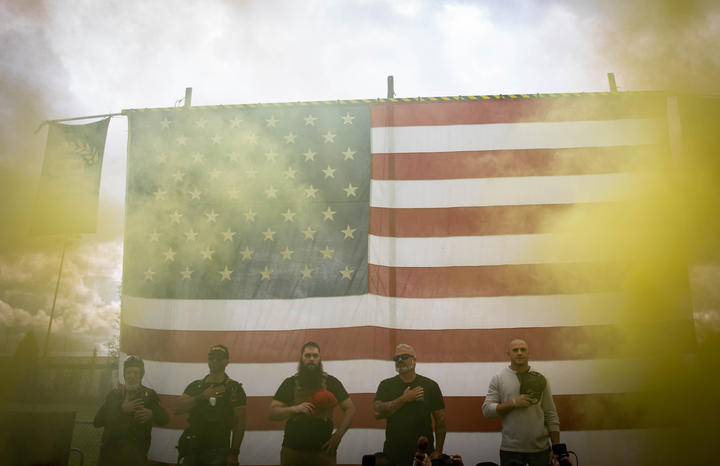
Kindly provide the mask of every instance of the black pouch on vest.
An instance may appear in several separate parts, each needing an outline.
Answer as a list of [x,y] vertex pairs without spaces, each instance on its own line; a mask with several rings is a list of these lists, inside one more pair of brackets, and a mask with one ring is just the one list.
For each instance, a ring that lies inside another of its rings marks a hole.
[[179,456],[181,458],[199,449],[200,445],[200,440],[198,436],[188,428],[189,429],[184,430],[178,441],[177,447]]

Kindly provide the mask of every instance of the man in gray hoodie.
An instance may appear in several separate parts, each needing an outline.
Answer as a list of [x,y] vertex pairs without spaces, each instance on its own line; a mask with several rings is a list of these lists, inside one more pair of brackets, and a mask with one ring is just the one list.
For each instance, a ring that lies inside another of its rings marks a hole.
[[520,463],[532,466],[546,466],[552,455],[551,444],[559,443],[559,420],[553,400],[549,384],[542,374],[530,370],[528,363],[529,351],[527,341],[520,339],[514,339],[509,344],[508,353],[510,365],[504,368],[491,379],[487,396],[482,407],[483,415],[487,418],[501,417],[502,427],[502,439],[500,449],[501,466]]

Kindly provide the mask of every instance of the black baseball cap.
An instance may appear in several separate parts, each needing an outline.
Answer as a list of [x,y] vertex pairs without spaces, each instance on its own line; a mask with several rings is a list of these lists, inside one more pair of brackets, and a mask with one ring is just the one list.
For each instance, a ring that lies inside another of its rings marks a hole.
[[141,371],[141,375],[144,375],[145,370],[144,363],[142,359],[133,355],[129,355],[125,360],[123,364],[123,373],[130,367],[138,367]]
[[221,344],[216,344],[211,347],[209,351],[208,356],[214,354],[218,354],[218,353],[222,354],[225,358],[229,358],[229,352],[226,346],[225,346]]

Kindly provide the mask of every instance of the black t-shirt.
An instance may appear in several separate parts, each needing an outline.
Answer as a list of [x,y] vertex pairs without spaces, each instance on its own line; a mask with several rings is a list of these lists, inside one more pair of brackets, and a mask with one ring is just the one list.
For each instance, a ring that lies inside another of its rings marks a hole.
[[[317,416],[303,414],[294,415],[286,421],[282,446],[298,450],[319,450],[326,441],[331,437],[333,430],[332,417]],[[340,381],[331,375],[325,374],[323,385],[315,390],[306,390],[298,386],[296,377],[292,376],[285,379],[276,392],[273,399],[281,402],[288,406],[292,406],[308,400],[314,391],[325,389],[331,392],[340,404],[350,396]]]
[[199,399],[194,408],[190,411],[188,419],[190,430],[198,436],[202,447],[213,448],[228,448],[230,444],[230,435],[234,422],[234,408],[246,405],[247,396],[240,383],[231,379],[226,375],[222,382],[206,382],[207,376],[203,379],[194,381],[185,388],[184,394],[195,397],[209,387],[225,386],[225,392],[216,396],[215,406],[211,405],[209,400]]
[[422,399],[405,404],[386,420],[386,438],[383,451],[397,464],[411,464],[417,447],[418,438],[423,435],[429,439],[428,454],[434,450],[434,439],[431,416],[432,411],[444,409],[444,402],[441,391],[437,383],[426,377],[419,375],[410,383],[404,382],[399,375],[382,381],[378,387],[375,400],[383,402],[388,402],[399,398],[407,388],[423,387],[424,393]]

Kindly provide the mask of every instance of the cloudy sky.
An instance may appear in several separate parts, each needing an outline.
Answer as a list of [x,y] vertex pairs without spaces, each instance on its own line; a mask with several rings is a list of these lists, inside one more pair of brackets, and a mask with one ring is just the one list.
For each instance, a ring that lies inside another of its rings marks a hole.
[[[0,353],[13,352],[18,338],[31,328],[43,336],[51,306],[61,247],[57,239],[27,238],[27,225],[41,167],[47,130],[35,131],[42,120],[119,112],[129,108],[174,106],[189,86],[193,88],[192,105],[226,104],[386,97],[386,77],[393,74],[398,97],[594,91],[608,90],[606,73],[615,72],[621,90],[669,89],[718,94],[720,62],[716,51],[720,38],[720,8],[712,1],[547,1],[320,0],[286,1],[32,0],[0,3],[0,212],[3,218],[0,237]],[[124,183],[127,125],[124,116],[111,120],[103,168],[98,233],[74,240],[68,249],[59,297],[52,349],[86,352],[116,335],[121,271]],[[719,268],[703,263],[692,271],[701,309],[697,319],[717,327]]]

